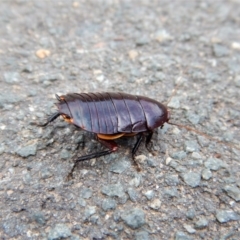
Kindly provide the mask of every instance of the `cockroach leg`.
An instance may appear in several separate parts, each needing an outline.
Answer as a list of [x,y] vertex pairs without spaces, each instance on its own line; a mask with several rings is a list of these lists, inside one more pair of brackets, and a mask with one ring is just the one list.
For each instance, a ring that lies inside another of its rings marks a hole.
[[108,150],[107,150],[90,154],[80,157],[76,160],[72,168],[70,173],[68,175],[68,179],[72,177],[73,172],[77,164],[82,161],[89,160],[93,158],[96,158],[110,154],[118,150],[118,146],[117,145],[114,141],[110,140],[106,140],[100,139],[98,137],[98,141],[102,144],[108,148],[110,149]]
[[132,150],[132,158],[134,162],[135,166],[136,164],[137,171],[141,171],[141,169],[138,163],[135,159],[135,155],[143,139],[143,133],[139,133],[138,136],[138,137],[137,141]]
[[[151,143],[151,140],[153,135],[153,131],[148,131],[148,136],[147,134],[145,145],[148,151],[151,152],[151,150],[152,145],[153,144],[149,144]],[[149,145],[150,145],[151,145],[150,147]]]
[[61,115],[59,112],[57,112],[53,114],[48,118],[46,123],[42,124],[38,124],[38,126],[43,127],[47,126],[49,123],[53,121]]

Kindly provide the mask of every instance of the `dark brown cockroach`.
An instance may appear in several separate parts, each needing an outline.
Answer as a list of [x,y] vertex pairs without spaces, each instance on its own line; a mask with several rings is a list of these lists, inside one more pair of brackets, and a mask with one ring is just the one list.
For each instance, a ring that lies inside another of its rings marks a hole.
[[143,134],[147,132],[146,143],[146,147],[147,147],[152,137],[154,128],[163,127],[163,124],[169,121],[169,113],[166,107],[162,104],[153,99],[146,97],[124,93],[110,92],[105,92],[103,93],[72,93],[60,96],[56,95],[58,102],[56,104],[58,111],[49,117],[46,123],[40,126],[45,126],[56,119],[57,117],[62,116],[64,120],[82,129],[96,134],[97,140],[109,149],[107,150],[79,157],[76,161],[71,172],[72,173],[75,167],[78,162],[106,155],[111,153],[117,151],[118,147],[114,140],[124,136],[131,136],[138,135],[137,140],[132,150],[132,157],[134,160],[134,156],[139,147],[139,146],[143,139]]
[[[107,150],[86,155],[78,158],[75,162],[70,174],[71,176],[78,162],[106,155],[118,150],[118,147],[114,140],[125,136],[133,136],[138,135],[137,140],[132,150],[132,156],[133,160],[136,153],[143,139],[143,134],[147,133],[146,142],[145,142],[147,149],[151,139],[155,128],[162,127],[166,123],[180,127],[196,133],[219,143],[232,147],[239,148],[228,143],[221,141],[202,132],[188,126],[170,122],[170,113],[164,105],[153,99],[146,97],[124,93],[110,92],[106,92],[102,93],[72,93],[60,96],[56,95],[58,102],[56,104],[58,111],[51,115],[45,124],[39,125],[43,127],[46,126],[60,116],[62,116],[65,121],[74,125],[82,129],[96,134],[97,140],[106,147],[109,149]],[[136,162],[134,163],[138,166]]]

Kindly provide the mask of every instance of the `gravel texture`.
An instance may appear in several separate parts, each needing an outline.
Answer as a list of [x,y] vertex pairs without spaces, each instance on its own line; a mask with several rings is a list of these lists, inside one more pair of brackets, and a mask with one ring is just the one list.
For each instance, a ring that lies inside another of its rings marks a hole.
[[[240,84],[240,1],[181,1],[116,0],[62,1],[13,0],[0,2],[0,80],[1,84],[0,101],[0,210],[0,239],[137,239],[164,239],[240,239],[240,104],[239,100]],[[56,94],[65,94],[69,92],[92,92],[119,91],[148,96],[167,105],[171,113],[171,121],[188,126],[206,134],[210,137],[166,123],[162,129],[156,129],[151,145],[152,153],[141,145],[136,158],[142,171],[138,172],[131,158],[131,149],[137,138],[118,139],[119,149],[116,153],[78,164],[71,179],[68,177],[75,159],[80,156],[101,150],[101,145],[94,140],[93,135],[68,124],[59,118],[44,128],[38,127],[35,123],[44,123],[47,117],[55,111]]]

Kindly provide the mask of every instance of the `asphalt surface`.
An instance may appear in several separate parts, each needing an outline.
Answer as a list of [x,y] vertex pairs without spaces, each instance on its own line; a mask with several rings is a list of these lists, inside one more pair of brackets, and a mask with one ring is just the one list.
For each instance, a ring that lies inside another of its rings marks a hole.
[[[0,77],[1,86],[0,97],[0,210],[0,239],[192,239],[240,239],[240,136],[240,102],[240,5],[239,1],[101,1],[2,1],[0,3]],[[93,134],[78,129],[59,118],[45,128],[38,127],[34,123],[44,123],[47,117],[56,111],[55,94],[65,94],[69,92],[98,92],[117,91],[148,96],[167,105],[171,113],[171,121],[191,127],[209,136],[167,124],[161,129],[157,129],[153,137],[151,153],[141,144],[136,158],[141,168],[139,173],[131,159],[131,149],[136,141],[135,137],[118,140],[119,152],[78,164],[71,179],[66,179],[75,160],[82,155],[98,151],[103,148],[94,139]]]

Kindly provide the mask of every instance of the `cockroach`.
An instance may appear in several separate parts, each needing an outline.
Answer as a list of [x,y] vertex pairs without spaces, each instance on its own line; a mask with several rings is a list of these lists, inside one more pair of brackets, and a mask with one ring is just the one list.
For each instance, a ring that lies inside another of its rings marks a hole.
[[95,134],[98,141],[103,145],[109,149],[79,157],[75,162],[70,174],[71,176],[78,162],[83,161],[102,156],[107,155],[118,150],[118,147],[114,140],[126,136],[133,136],[137,135],[137,140],[132,150],[132,158],[134,161],[134,157],[143,139],[143,135],[147,134],[145,145],[147,149],[152,137],[154,129],[161,127],[166,123],[180,127],[204,136],[217,142],[230,146],[232,145],[220,141],[208,135],[190,127],[175,123],[169,122],[170,118],[170,113],[166,106],[155,100],[144,96],[134,95],[118,92],[105,92],[101,93],[68,93],[70,94],[60,96],[56,95],[58,102],[56,104],[58,111],[54,113],[48,118],[46,123],[39,125],[43,127],[46,126],[60,116],[62,116],[65,121],[76,126],[84,130]]
[[45,124],[39,125],[44,127],[46,126],[60,116],[62,116],[65,121],[74,125],[84,130],[95,134],[98,141],[109,149],[79,157],[76,161],[71,172],[72,173],[77,163],[83,161],[109,154],[118,150],[118,145],[113,141],[124,136],[133,136],[138,135],[137,140],[132,150],[132,158],[134,161],[134,157],[143,139],[143,134],[147,133],[146,141],[145,144],[147,148],[151,140],[154,128],[163,127],[164,123],[168,122],[170,117],[169,111],[167,109],[164,105],[157,101],[148,97],[117,92],[105,92],[101,93],[68,93],[70,94],[60,96],[56,95],[58,102],[56,105],[59,110],[50,116]]

